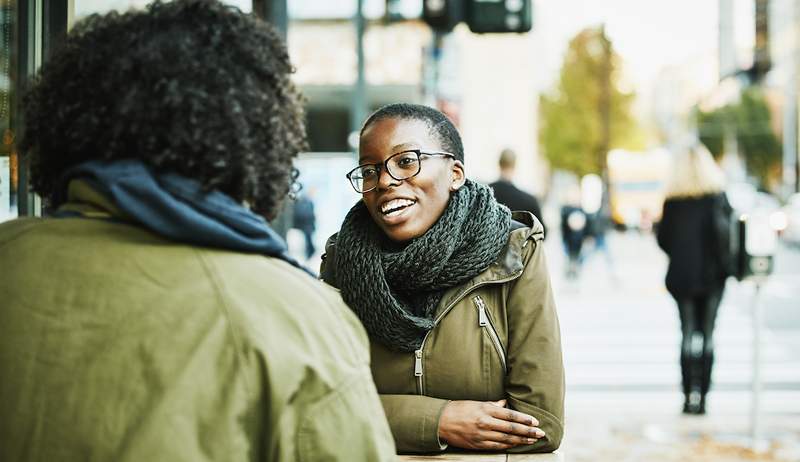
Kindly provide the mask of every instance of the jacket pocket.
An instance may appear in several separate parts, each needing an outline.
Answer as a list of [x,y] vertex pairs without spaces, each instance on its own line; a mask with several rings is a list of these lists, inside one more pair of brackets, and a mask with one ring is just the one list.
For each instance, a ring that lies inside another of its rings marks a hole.
[[506,354],[490,316],[489,312],[483,299],[479,296],[474,296],[472,300],[478,311],[478,323],[480,328],[484,329],[484,331],[488,336],[491,342],[503,368],[504,373],[507,371]]

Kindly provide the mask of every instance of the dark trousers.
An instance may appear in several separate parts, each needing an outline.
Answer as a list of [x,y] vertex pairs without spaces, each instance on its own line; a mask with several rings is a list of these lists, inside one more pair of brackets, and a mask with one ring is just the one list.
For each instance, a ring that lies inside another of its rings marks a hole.
[[313,229],[309,228],[302,228],[301,230],[303,233],[305,240],[305,253],[306,259],[310,259],[316,251],[313,241]]
[[[723,291],[722,287],[714,289],[708,293],[680,300],[677,302],[679,310],[682,332],[681,355],[681,363],[683,391],[686,396],[693,391],[699,391],[703,397],[708,393],[711,385],[711,374],[714,358],[713,332],[718,309]],[[699,344],[699,348],[694,345]]]

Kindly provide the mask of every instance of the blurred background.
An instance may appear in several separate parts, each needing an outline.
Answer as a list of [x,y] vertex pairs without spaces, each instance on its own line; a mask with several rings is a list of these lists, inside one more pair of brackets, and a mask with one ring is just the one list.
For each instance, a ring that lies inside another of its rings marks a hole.
[[[428,104],[445,112],[459,128],[464,141],[468,177],[489,184],[502,176],[497,162],[503,149],[515,152],[517,165],[503,177],[538,199],[547,230],[546,248],[562,324],[568,386],[566,452],[568,460],[800,460],[800,198],[798,191],[798,114],[800,50],[800,0],[336,0],[240,0],[226,2],[271,21],[285,36],[296,71],[295,80],[305,95],[311,149],[297,160],[303,190],[273,225],[288,239],[292,253],[316,270],[326,241],[358,198],[343,175],[356,165],[357,132],[366,116],[381,105],[401,101]],[[706,416],[680,415],[679,323],[675,305],[663,286],[667,260],[654,241],[673,155],[692,140],[701,140],[726,172],[728,198],[737,213],[761,217],[781,239],[772,251],[773,273],[756,282],[729,280],[717,323],[717,363]],[[0,221],[42,212],[41,200],[27,191],[27,169],[16,153],[16,133],[21,123],[19,92],[73,22],[88,14],[142,7],[148,1],[96,0],[0,0]],[[756,300],[763,307],[765,329],[761,335],[763,386],[758,409],[752,408],[753,308]],[[582,210],[594,230],[581,236],[580,251],[570,260],[564,230],[566,206]],[[754,444],[752,429],[757,416],[761,444]]]

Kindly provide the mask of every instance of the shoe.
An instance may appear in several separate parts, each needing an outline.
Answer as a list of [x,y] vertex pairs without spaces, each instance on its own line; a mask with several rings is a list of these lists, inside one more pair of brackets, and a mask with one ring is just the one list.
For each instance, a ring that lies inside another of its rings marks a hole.
[[685,396],[685,400],[682,413],[686,414],[695,415],[700,415],[705,414],[705,403],[704,398],[698,391],[693,391]]

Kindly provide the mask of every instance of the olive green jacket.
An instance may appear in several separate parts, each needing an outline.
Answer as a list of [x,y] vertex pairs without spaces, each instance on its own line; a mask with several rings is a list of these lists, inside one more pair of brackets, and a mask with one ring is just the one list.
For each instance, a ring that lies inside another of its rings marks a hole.
[[[558,320],[543,249],[542,225],[529,213],[515,212],[514,219],[526,225],[512,231],[506,248],[491,266],[468,282],[445,293],[435,313],[435,326],[425,338],[422,347],[413,354],[392,351],[376,341],[371,341],[372,373],[399,451],[404,452],[433,452],[446,449],[438,440],[438,423],[441,412],[449,400],[497,400],[507,398],[509,407],[536,416],[547,436],[532,445],[515,447],[508,452],[551,452],[559,447],[563,433],[564,376]],[[322,279],[337,287],[335,263],[336,240],[334,235],[328,242],[321,270]]]
[[118,211],[101,197],[84,197],[84,203],[71,207],[95,218],[23,218],[0,225],[0,461],[232,461],[395,460],[395,448],[369,369],[368,340],[363,328],[335,291],[281,260],[258,255],[195,247],[170,241],[121,220]]

